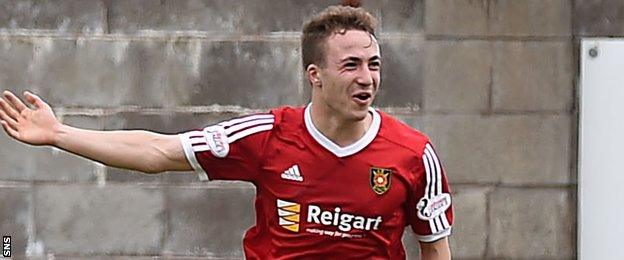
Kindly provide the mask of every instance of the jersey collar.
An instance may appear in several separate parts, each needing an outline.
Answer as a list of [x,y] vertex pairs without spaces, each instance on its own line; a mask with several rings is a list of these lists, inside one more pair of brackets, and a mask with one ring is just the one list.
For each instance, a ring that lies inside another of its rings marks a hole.
[[340,147],[321,133],[313,124],[311,116],[311,102],[306,108],[304,114],[304,119],[306,127],[309,133],[315,141],[338,157],[344,157],[352,155],[362,150],[374,140],[380,128],[381,118],[377,111],[370,107],[369,110],[373,117],[371,125],[365,134],[357,142],[345,147]]

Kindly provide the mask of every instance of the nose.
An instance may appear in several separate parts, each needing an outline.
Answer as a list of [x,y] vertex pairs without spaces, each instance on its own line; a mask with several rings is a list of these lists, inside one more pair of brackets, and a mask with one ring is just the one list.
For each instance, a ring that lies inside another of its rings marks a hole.
[[357,78],[356,79],[356,83],[363,86],[368,86],[372,85],[374,81],[373,77],[374,73],[377,73],[375,71],[371,71],[367,66],[362,66],[363,68],[361,69],[359,74]]

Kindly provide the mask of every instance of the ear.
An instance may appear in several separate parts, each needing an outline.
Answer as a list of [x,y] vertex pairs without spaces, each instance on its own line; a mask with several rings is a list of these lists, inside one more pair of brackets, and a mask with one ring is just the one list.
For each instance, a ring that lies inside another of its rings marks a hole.
[[307,76],[312,86],[319,86],[319,88],[322,84],[320,76],[320,72],[318,66],[315,65],[315,64],[311,64],[307,66],[306,72]]

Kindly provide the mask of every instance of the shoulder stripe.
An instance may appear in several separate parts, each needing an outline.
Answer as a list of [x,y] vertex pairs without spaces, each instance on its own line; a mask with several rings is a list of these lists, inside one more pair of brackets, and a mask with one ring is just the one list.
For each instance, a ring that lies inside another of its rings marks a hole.
[[[433,198],[443,193],[442,186],[442,170],[441,165],[437,156],[434,150],[428,142],[425,147],[424,153],[422,156],[423,161],[423,165],[425,169],[427,182],[425,188],[425,192],[424,196],[429,198]],[[429,221],[429,225],[433,234],[438,234],[436,233],[442,232],[450,228],[448,220],[445,213],[442,214]]]
[[257,125],[268,124],[273,124],[274,122],[274,118],[263,118],[261,119],[255,119],[237,124],[231,126],[225,130],[227,136],[228,135],[229,136],[235,132],[239,131],[243,129],[252,127]]
[[431,197],[430,194],[431,175],[431,170],[427,156],[424,154],[423,153],[422,158],[423,164],[425,169],[425,173],[426,181],[424,196],[428,197],[427,198]]
[[247,136],[253,134],[263,131],[271,130],[273,128],[273,124],[269,124],[265,124],[259,125],[249,128],[246,129],[228,137],[228,143],[232,143],[237,140],[239,139]]
[[[442,169],[438,158],[433,148],[430,143],[427,143],[425,147],[425,155],[422,157],[426,159],[425,165],[429,165],[432,170],[426,174],[430,175],[431,183],[428,182],[429,194],[432,198],[438,195],[443,193],[442,186]],[[432,229],[433,233],[444,231],[450,227],[448,220],[445,213],[443,213],[434,219],[435,224],[436,230]]]
[[429,178],[427,184],[429,193],[425,194],[429,197],[427,198],[432,198],[436,195],[437,191],[436,192],[437,184],[436,186],[437,180],[437,169],[434,161],[431,156],[431,155],[428,150],[425,150],[424,159],[424,160],[428,166],[427,171],[428,169],[427,174]]
[[256,115],[252,115],[234,119],[228,121],[224,121],[218,124],[226,128],[227,128],[231,126],[253,120],[262,119],[274,119],[274,115],[272,114],[260,114]]
[[[435,164],[436,172],[435,171],[436,176],[436,180],[441,180],[441,167],[439,161],[435,152],[429,143],[427,143],[425,149],[430,152],[429,153],[430,156]],[[437,181],[436,186],[437,184],[435,195],[441,194],[442,192],[442,183],[441,181]]]
[[[423,154],[422,158],[425,170],[426,176],[426,183],[424,196],[427,198],[432,198],[434,177],[432,166],[433,166],[428,155],[426,151],[425,150],[425,154]],[[431,232],[434,234],[438,232],[438,228],[436,224],[435,219],[432,219],[428,221]]]

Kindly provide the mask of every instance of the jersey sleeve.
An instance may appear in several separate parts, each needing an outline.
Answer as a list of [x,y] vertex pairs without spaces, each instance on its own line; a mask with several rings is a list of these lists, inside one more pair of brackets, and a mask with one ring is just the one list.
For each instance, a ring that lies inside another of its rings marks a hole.
[[440,161],[435,151],[430,143],[426,143],[420,160],[417,160],[419,164],[417,168],[419,178],[416,180],[408,199],[408,207],[407,211],[408,221],[418,240],[422,242],[432,242],[450,235],[453,222],[453,208],[451,198],[449,185]]
[[263,147],[275,122],[275,116],[271,113],[246,116],[225,121],[212,125],[200,130],[190,131],[179,134],[186,158],[202,181],[215,180],[230,180],[253,181],[258,173],[261,162]]

